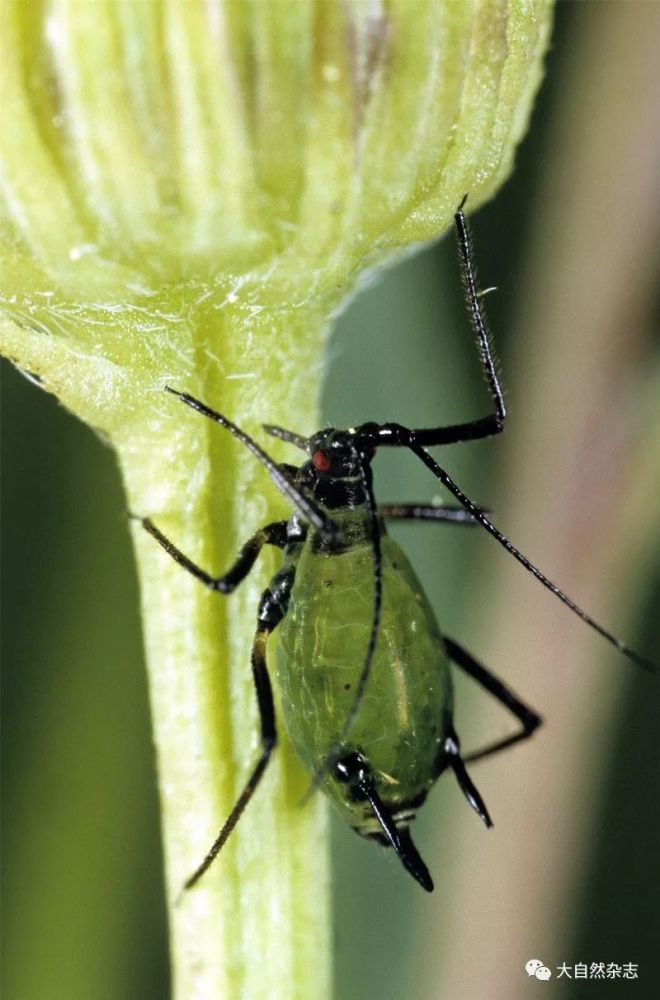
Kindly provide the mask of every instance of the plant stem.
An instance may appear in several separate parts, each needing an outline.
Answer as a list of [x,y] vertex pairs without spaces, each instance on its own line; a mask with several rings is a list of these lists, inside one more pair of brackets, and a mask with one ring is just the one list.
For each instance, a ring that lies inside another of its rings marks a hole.
[[[181,885],[201,861],[234,804],[258,753],[259,722],[249,660],[259,594],[276,566],[274,554],[266,554],[244,584],[229,598],[210,593],[171,559],[135,523],[134,536],[140,579],[154,731],[158,760],[175,994],[180,997],[325,997],[330,991],[327,815],[319,795],[303,808],[299,807],[308,783],[280,730],[281,742],[264,778],[226,847],[197,887],[181,896]],[[258,526],[286,515],[286,507],[255,458],[225,432],[165,393],[157,401],[160,415],[119,444],[119,457],[132,512],[150,516],[193,560],[217,573],[227,567],[243,542]],[[201,391],[189,376],[170,379],[179,389],[192,389],[257,436],[260,421],[278,420],[304,432],[318,426],[315,360],[319,356],[324,310],[283,312],[258,321],[251,332],[264,358],[247,357],[223,339],[223,379],[216,366]],[[222,332],[208,327],[213,317],[203,317],[206,339]],[[272,451],[284,457],[286,446],[273,442]]]

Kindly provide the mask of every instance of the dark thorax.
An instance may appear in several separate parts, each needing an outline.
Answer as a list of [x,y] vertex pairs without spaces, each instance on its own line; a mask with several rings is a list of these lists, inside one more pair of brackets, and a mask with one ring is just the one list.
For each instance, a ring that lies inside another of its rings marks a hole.
[[[355,431],[329,429],[319,432],[310,442],[311,459],[299,467],[296,478],[298,486],[320,506],[332,519],[339,529],[338,537],[331,539],[319,532],[312,532],[311,539],[315,551],[337,554],[365,544],[372,544],[374,529],[367,482],[371,477],[370,464],[374,452],[366,454],[358,442]],[[378,530],[379,535],[384,534],[384,526],[380,522]]]

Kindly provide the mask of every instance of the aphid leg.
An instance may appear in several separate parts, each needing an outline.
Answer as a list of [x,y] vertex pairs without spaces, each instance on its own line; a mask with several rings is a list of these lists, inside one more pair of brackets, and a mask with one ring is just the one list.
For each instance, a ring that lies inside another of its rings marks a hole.
[[492,695],[518,719],[522,728],[514,734],[480,748],[464,757],[464,762],[472,762],[487,757],[530,737],[542,722],[541,717],[517,698],[507,686],[476,660],[460,645],[445,636],[445,645],[449,658]]
[[245,578],[252,568],[264,544],[270,544],[283,549],[286,544],[286,521],[274,522],[260,529],[243,545],[234,563],[225,575],[216,577],[201,568],[186,556],[147,518],[141,518],[141,523],[145,529],[177,563],[194,576],[210,589],[225,594],[231,593]]
[[419,429],[414,431],[417,442],[425,446],[448,444],[488,437],[499,433],[503,430],[507,414],[502,390],[499,380],[485,314],[481,301],[483,297],[478,288],[477,271],[468,224],[463,213],[465,198],[454,216],[462,279],[469,318],[476,337],[482,367],[494,408],[494,412],[485,417],[459,424],[441,428]]
[[533,564],[489,519],[470,499],[453,480],[450,476],[418,442],[414,432],[400,425],[382,425],[381,430],[385,429],[389,438],[388,444],[397,443],[402,446],[409,448],[447,489],[466,511],[472,514],[482,527],[512,556],[546,588],[584,622],[626,657],[644,669],[654,672],[656,665],[636,652],[597,622]]
[[460,753],[460,743],[454,728],[450,727],[449,734],[445,740],[444,749],[448,759],[448,764],[454,772],[460,787],[465,797],[487,828],[492,828],[493,824],[483,799],[469,776],[463,759]]
[[277,737],[272,689],[266,664],[266,647],[268,636],[280,622],[286,613],[295,571],[289,569],[276,574],[261,598],[258,615],[258,625],[253,644],[252,655],[252,670],[257,695],[261,726],[261,754],[246,784],[222,829],[200,865],[184,884],[184,890],[192,888],[210,866],[224,845],[240,818],[264,773],[277,742]]
[[279,439],[294,445],[303,451],[308,451],[309,439],[290,430],[276,425],[267,424],[263,424],[263,429],[269,434]]
[[405,429],[396,424],[364,425],[362,429],[368,428],[375,447],[406,444],[399,433],[403,430],[420,446],[446,445],[490,437],[503,431],[507,416],[507,412],[485,314],[481,301],[484,296],[478,289],[476,268],[469,229],[463,210],[465,198],[454,216],[462,280],[468,314],[476,338],[482,369],[493,405],[493,412],[482,418],[449,426],[430,428]]
[[[460,507],[417,503],[415,504],[397,504],[379,505],[378,510],[379,516],[388,520],[418,520],[474,526],[480,524],[472,514]],[[484,513],[489,512],[484,508],[479,508]]]

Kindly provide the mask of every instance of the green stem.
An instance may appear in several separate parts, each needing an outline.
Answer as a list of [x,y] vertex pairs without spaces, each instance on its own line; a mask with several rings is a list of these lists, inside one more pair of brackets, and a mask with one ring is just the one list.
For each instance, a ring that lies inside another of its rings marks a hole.
[[[308,783],[280,730],[281,742],[263,780],[226,847],[197,887],[180,897],[182,884],[200,862],[235,802],[258,753],[259,724],[249,659],[259,594],[277,564],[274,554],[265,554],[248,579],[230,598],[211,594],[164,553],[136,522],[134,537],[140,580],[155,743],[157,748],[175,994],[180,997],[324,997],[330,994],[328,841],[326,806],[318,795],[304,809],[299,806]],[[223,430],[164,393],[157,401],[160,420],[147,422],[118,448],[131,511],[149,516],[194,560],[218,573],[228,566],[242,543],[258,526],[286,515],[286,507],[255,458]],[[178,388],[194,390],[259,437],[259,422],[277,420],[306,432],[318,426],[316,359],[319,355],[324,311],[276,314],[254,324],[253,335],[263,358],[232,353],[232,338],[224,339],[223,378],[214,365],[207,378],[172,377]],[[285,446],[273,442],[271,450],[284,458]],[[204,319],[206,338],[222,331],[209,329],[209,316]]]
[[[250,667],[250,652],[259,595],[277,566],[273,553],[265,553],[246,582],[229,598],[211,594],[171,559],[135,524],[133,531],[141,586],[154,738],[158,760],[175,994],[179,997],[322,998],[330,994],[328,839],[326,805],[318,796],[303,809],[299,806],[308,783],[283,734],[274,760],[226,848],[198,886],[180,898],[183,883],[201,861],[235,803],[259,751],[259,721]],[[345,287],[286,307],[274,283],[268,307],[258,308],[261,278],[252,288],[206,295],[196,307],[191,289],[166,290],[146,308],[138,301],[117,307],[93,304],[75,310],[58,300],[44,319],[63,333],[80,322],[78,346],[65,336],[44,337],[4,319],[0,325],[4,352],[28,370],[42,373],[43,386],[111,436],[118,454],[131,513],[149,517],[198,564],[222,573],[248,536],[261,525],[287,516],[287,507],[259,462],[224,430],[185,407],[163,389],[166,383],[196,394],[263,440],[262,422],[276,422],[307,433],[317,429],[321,355],[327,321]],[[160,379],[154,381],[149,365],[154,348],[144,337],[144,323],[161,325],[159,345]],[[290,447],[273,439],[266,447],[279,460],[297,460]],[[105,339],[106,360],[96,357],[91,341]]]

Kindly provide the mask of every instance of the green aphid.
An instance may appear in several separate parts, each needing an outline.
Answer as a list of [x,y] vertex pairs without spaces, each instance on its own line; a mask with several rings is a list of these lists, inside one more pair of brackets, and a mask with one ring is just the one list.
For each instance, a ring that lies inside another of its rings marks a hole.
[[[461,205],[455,217],[467,305],[495,412],[483,418],[443,428],[411,429],[398,424],[367,423],[347,430],[326,429],[309,438],[269,425],[265,431],[305,451],[308,457],[300,467],[275,463],[243,430],[190,395],[167,388],[183,402],[226,428],[264,464],[274,482],[295,508],[290,519],[265,526],[247,541],[228,573],[216,578],[189,560],[145,517],[143,526],[179,564],[211,589],[227,595],[246,577],[265,543],[283,550],[282,565],[261,597],[252,655],[252,667],[261,720],[261,753],[247,784],[209,852],[184,886],[189,889],[199,880],[227,840],[262,777],[277,742],[276,718],[266,653],[268,636],[277,628],[275,673],[286,732],[313,782],[329,796],[346,822],[359,834],[392,847],[409,873],[429,892],[434,884],[410,837],[409,826],[432,785],[443,771],[452,770],[467,800],[488,828],[492,825],[487,809],[464,766],[529,737],[542,720],[458,643],[442,634],[418,579],[401,549],[385,532],[388,520],[408,519],[481,526],[566,605],[627,657],[648,669],[652,665],[593,620],[522,555],[426,451],[427,447],[483,438],[503,431],[506,413],[476,281],[469,236]],[[410,504],[378,506],[373,493],[371,462],[380,447],[407,447],[425,464],[460,504],[456,507]],[[463,756],[454,726],[450,663],[457,665],[514,714],[520,725],[515,733]]]

